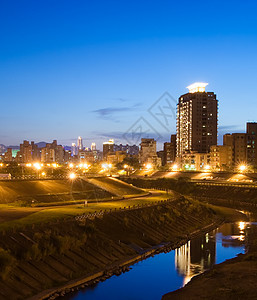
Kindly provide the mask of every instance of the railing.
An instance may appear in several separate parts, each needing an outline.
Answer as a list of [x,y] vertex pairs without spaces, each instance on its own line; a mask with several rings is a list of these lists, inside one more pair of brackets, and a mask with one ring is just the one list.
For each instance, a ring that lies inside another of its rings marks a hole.
[[115,212],[127,211],[132,210],[142,209],[142,208],[158,206],[158,205],[165,204],[169,202],[172,202],[176,199],[172,198],[171,198],[163,200],[157,201],[156,201],[149,203],[144,203],[140,205],[136,205],[125,207],[116,208],[112,209],[101,210],[97,212],[98,211],[92,212],[94,213],[83,214],[75,217],[75,220],[78,221],[84,221],[87,219],[92,220],[96,218],[97,217],[102,217],[105,215]]
[[225,183],[221,183],[205,182],[195,182],[196,185],[217,186],[228,186],[244,188],[257,188],[257,184],[253,184],[245,183],[244,184],[240,183],[229,183],[231,182]]

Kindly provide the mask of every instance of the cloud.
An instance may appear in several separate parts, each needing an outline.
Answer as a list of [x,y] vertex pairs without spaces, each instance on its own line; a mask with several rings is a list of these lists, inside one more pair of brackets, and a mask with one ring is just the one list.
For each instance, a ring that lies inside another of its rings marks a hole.
[[132,101],[134,100],[123,98],[115,98],[113,99],[117,101],[124,102]]
[[243,130],[239,125],[226,125],[222,126],[219,126],[218,130],[219,134],[229,133],[238,132],[244,132],[244,128]]
[[223,126],[219,126],[219,129],[222,130],[233,130],[239,128],[239,126],[237,125],[227,125]]
[[117,119],[117,114],[130,111],[134,111],[138,109],[139,106],[141,106],[141,103],[137,103],[130,107],[111,107],[103,108],[92,111],[94,113],[96,113],[99,118],[107,120],[111,120],[115,122],[119,122],[118,117]]

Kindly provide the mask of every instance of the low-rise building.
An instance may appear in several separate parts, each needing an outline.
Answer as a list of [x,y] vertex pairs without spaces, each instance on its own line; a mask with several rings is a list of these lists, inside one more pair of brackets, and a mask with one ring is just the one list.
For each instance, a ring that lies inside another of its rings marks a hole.
[[230,146],[224,146],[218,145],[220,146],[211,146],[210,151],[210,166],[213,171],[228,171],[232,169],[233,165],[233,154],[232,147]]
[[160,159],[157,155],[156,148],[156,142],[154,139],[148,138],[142,138],[141,141],[139,155],[139,162],[143,165],[151,164],[156,167],[162,166],[161,165],[161,157]]
[[182,155],[181,162],[181,166],[183,170],[188,171],[205,171],[210,169],[210,153],[204,153],[192,152],[190,153],[186,153]]
[[127,157],[127,153],[124,151],[118,151],[114,152],[111,152],[107,154],[107,157],[106,162],[109,164],[115,164],[123,162],[123,160]]

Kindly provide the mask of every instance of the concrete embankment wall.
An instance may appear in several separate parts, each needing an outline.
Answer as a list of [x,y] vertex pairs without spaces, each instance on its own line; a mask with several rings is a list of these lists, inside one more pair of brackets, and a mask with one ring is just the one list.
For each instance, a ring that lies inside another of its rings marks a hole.
[[71,284],[67,289],[89,280],[101,276],[105,273],[106,278],[117,271],[122,266],[132,262],[151,252],[154,246],[169,242],[169,245],[175,245],[188,238],[192,232],[196,233],[201,229],[217,220],[213,211],[196,202],[187,200],[183,197],[175,201],[149,207],[124,211],[113,212],[96,219],[77,221],[73,219],[60,221],[53,224],[45,224],[23,228],[18,231],[10,231],[1,234],[0,239],[0,259],[5,256],[5,262],[9,263],[1,273],[2,279],[0,283],[0,299],[27,299],[36,295],[36,299],[42,299],[48,294],[41,291],[52,291],[53,287],[63,286]]

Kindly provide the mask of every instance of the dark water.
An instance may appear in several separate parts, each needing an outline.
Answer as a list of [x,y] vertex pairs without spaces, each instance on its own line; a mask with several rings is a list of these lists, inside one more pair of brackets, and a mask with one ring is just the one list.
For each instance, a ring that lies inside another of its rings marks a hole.
[[144,299],[151,300],[156,300],[161,299],[162,295],[168,292],[173,291],[182,287],[194,276],[210,268],[214,265],[236,256],[240,253],[245,253],[245,236],[247,229],[251,226],[256,225],[256,223],[251,223],[239,222],[241,223],[226,224],[215,230],[198,238],[193,239],[184,245],[166,254],[162,253],[135,264],[130,271],[119,276],[114,276],[107,280],[73,294],[69,295],[69,299],[78,300],[86,299],[87,300],[98,300],[102,299],[109,300],[140,300]]

